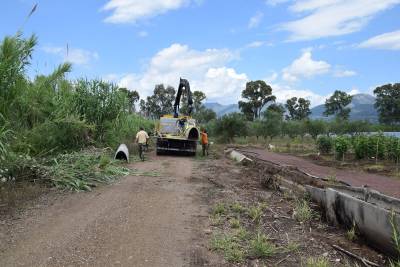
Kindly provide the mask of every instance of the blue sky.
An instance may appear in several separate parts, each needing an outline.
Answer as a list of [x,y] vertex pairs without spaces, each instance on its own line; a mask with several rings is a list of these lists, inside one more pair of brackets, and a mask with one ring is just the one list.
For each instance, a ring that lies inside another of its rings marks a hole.
[[[73,62],[73,72],[68,75],[73,79],[82,77],[107,79],[127,88],[137,90],[144,97],[152,93],[155,84],[164,83],[177,87],[180,77],[188,78],[194,90],[203,90],[210,101],[215,101],[225,104],[237,102],[247,81],[261,79],[271,85],[280,103],[293,96],[309,98],[313,106],[321,103],[335,90],[342,90],[352,93],[362,92],[371,93],[376,86],[387,83],[399,82],[400,64],[400,0],[218,0],[102,0],[70,1],[38,0],[3,0],[0,4],[0,37],[14,34],[21,26],[25,35],[37,34],[39,41],[29,71],[31,77],[37,73],[48,73],[63,61]],[[24,25],[26,17],[36,2],[38,5],[36,11]]]

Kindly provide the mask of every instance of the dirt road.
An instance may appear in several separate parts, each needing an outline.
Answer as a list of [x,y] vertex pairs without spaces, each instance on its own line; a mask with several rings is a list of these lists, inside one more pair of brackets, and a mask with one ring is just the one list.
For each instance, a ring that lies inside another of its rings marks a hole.
[[[384,258],[363,244],[348,241],[344,230],[334,228],[321,221],[318,216],[311,215],[309,223],[300,223],[295,219],[296,199],[265,188],[260,184],[258,169],[242,166],[213,151],[213,155],[207,159],[168,156],[160,157],[152,155],[150,161],[130,164],[130,169],[137,169],[143,176],[127,176],[112,184],[100,187],[89,193],[69,193],[61,194],[57,191],[42,196],[27,208],[11,217],[0,217],[0,266],[180,266],[214,266],[304,266],[308,259],[323,257],[334,266],[347,266],[353,260],[331,249],[331,245],[336,244],[378,263],[384,263]],[[272,246],[272,254],[255,256],[254,251],[258,247],[259,242],[263,242],[261,247]],[[265,235],[269,243],[260,240],[259,236]],[[257,221],[253,216],[255,211],[258,215]]]
[[0,239],[0,266],[184,266],[190,263],[190,256],[195,249],[192,240],[196,238],[198,216],[207,215],[207,208],[202,206],[196,195],[201,184],[191,184],[189,178],[192,171],[194,159],[181,157],[165,157],[154,160],[131,164],[129,168],[136,168],[142,171],[153,171],[160,176],[129,176],[123,178],[115,184],[102,187],[88,193],[80,193],[68,194],[37,208],[22,216],[19,220],[11,222],[1,222]]
[[287,165],[295,166],[304,171],[313,175],[321,177],[326,177],[329,175],[334,175],[337,179],[348,183],[351,185],[360,187],[366,185],[381,192],[395,197],[400,198],[400,181],[393,178],[381,175],[343,169],[338,169],[336,168],[318,165],[308,160],[298,157],[289,155],[270,152],[263,149],[258,149],[252,148],[250,149],[245,149],[242,151],[248,151],[257,153],[258,158],[271,161],[277,163]]

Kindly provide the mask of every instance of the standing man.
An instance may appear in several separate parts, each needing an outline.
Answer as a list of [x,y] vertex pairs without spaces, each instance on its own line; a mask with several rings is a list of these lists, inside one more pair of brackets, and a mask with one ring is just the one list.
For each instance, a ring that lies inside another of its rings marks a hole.
[[207,155],[208,157],[208,150],[209,146],[208,141],[208,136],[207,131],[203,128],[201,132],[201,140],[203,156]]
[[146,131],[145,132],[143,127],[140,127],[140,131],[137,133],[136,138],[136,142],[138,143],[139,149],[139,155],[142,160],[144,160],[143,153],[143,149],[147,144],[147,140],[148,142],[149,137]]

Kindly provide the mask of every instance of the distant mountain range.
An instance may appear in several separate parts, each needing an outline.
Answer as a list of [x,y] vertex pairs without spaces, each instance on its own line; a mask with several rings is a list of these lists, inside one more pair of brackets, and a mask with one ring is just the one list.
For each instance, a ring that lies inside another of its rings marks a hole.
[[231,113],[236,112],[240,112],[238,105],[239,104],[233,104],[225,105],[214,102],[209,102],[204,104],[206,108],[212,109],[216,113],[218,117]]
[[[349,106],[351,109],[350,120],[368,120],[372,122],[378,122],[378,115],[376,110],[374,106],[375,102],[375,97],[371,95],[367,94],[357,94],[353,96],[353,100]],[[238,104],[233,104],[225,105],[214,102],[205,103],[205,106],[215,111],[219,117],[229,113],[236,112],[240,112]],[[325,109],[324,104],[313,107],[311,110],[312,114],[311,114],[310,118],[315,119],[330,119],[333,117],[324,117],[323,113]]]

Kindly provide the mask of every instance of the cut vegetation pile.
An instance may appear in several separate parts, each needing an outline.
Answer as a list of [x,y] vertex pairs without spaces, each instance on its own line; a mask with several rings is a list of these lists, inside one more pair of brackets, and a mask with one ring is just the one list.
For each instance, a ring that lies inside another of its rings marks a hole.
[[[90,149],[76,152],[60,154],[53,158],[50,157],[37,159],[29,157],[18,157],[19,161],[5,169],[0,169],[2,176],[0,183],[0,213],[9,211],[34,199],[53,186],[61,190],[82,191],[89,191],[94,187],[100,184],[106,184],[111,182],[120,177],[130,174],[139,174],[135,170],[131,170],[124,166],[121,162],[113,160],[107,151],[99,149]],[[148,175],[145,173],[139,173],[142,175]]]

